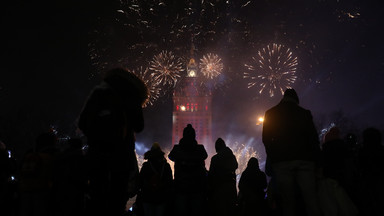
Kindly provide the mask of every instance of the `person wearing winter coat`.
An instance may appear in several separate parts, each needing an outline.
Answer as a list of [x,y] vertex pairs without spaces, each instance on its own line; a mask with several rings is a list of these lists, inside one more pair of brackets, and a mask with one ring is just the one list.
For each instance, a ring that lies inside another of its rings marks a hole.
[[236,174],[235,172],[238,167],[237,160],[231,149],[227,147],[223,139],[218,138],[215,143],[215,147],[217,154],[212,157],[208,174],[209,202],[208,206],[209,206],[211,215],[218,215],[222,216],[229,215],[234,215],[235,211],[237,198],[236,179]]
[[154,143],[150,150],[145,153],[144,157],[147,161],[143,163],[142,167],[140,171],[140,196],[141,202],[143,206],[144,212],[144,216],[160,216],[165,215],[166,209],[172,194],[172,185],[173,179],[171,167],[164,157],[164,153],[161,149],[159,143]]
[[130,191],[128,182],[132,176],[138,176],[138,170],[137,161],[135,153],[135,133],[141,132],[144,127],[144,121],[142,107],[147,99],[148,91],[146,86],[142,80],[132,73],[122,68],[116,68],[107,72],[102,82],[91,93],[80,115],[78,126],[79,128],[87,138],[88,150],[87,154],[88,166],[90,202],[88,206],[91,215],[120,215],[124,213],[127,200],[135,194],[134,190]]
[[266,211],[265,190],[267,187],[267,181],[266,176],[264,172],[260,170],[259,165],[258,158],[252,157],[248,162],[246,168],[241,175],[239,183],[239,204],[240,216],[261,215],[259,216],[266,215]]
[[[282,210],[284,216],[293,216],[297,215],[300,209],[305,209],[308,215],[315,216],[321,215],[317,194],[316,171],[320,155],[320,148],[318,135],[313,120],[312,115],[310,111],[299,106],[299,99],[294,89],[287,89],[284,93],[282,100],[275,106],[266,111],[263,124],[262,138],[266,151],[267,156],[271,163],[277,189],[281,198]],[[298,207],[298,200],[303,199],[304,208]]]
[[354,166],[348,163],[349,156],[347,147],[345,143],[340,137],[340,132],[337,127],[333,127],[324,135],[324,142],[322,146],[322,154],[323,160],[322,158],[323,177],[330,178],[336,181],[341,186],[348,191],[348,179],[347,170],[348,166]]
[[197,143],[195,131],[191,124],[188,124],[186,128],[183,131],[183,136],[180,140],[179,144],[175,145],[168,156],[170,160],[174,161],[174,177],[175,191],[174,204],[175,216],[203,215],[206,198],[207,176],[207,172],[205,166],[205,160],[208,156],[206,151],[203,145]]

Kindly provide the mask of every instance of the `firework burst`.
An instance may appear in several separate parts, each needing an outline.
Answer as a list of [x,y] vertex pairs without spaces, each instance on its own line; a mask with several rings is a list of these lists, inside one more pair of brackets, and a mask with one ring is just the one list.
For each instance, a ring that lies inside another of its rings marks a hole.
[[265,91],[268,91],[270,97],[274,96],[277,91],[283,94],[286,88],[291,88],[291,85],[295,82],[296,78],[296,73],[298,62],[297,57],[293,56],[293,55],[290,49],[284,46],[273,43],[265,48],[259,50],[256,56],[251,58],[254,60],[251,64],[244,64],[248,71],[244,73],[244,78],[251,80],[248,84],[248,88],[255,87],[259,88],[258,92],[261,94]]
[[150,105],[153,105],[156,100],[160,97],[161,87],[158,85],[159,84],[152,79],[152,74],[150,73],[148,68],[147,68],[140,67],[135,70],[130,71],[139,77],[139,78],[143,80],[143,81],[146,85],[148,89],[148,98],[146,102],[144,103],[143,107],[146,107]]
[[177,82],[178,78],[180,78],[180,72],[184,71],[183,65],[180,59],[175,56],[170,50],[170,52],[166,51],[163,51],[159,54],[154,56],[151,62],[150,63],[150,68],[148,68],[152,71],[152,75],[155,82],[159,85],[168,85],[175,86]]
[[238,164],[238,168],[236,171],[236,173],[237,175],[242,173],[245,169],[250,158],[253,157],[260,159],[260,157],[256,151],[251,147],[244,144],[241,144],[237,142],[234,143],[234,144],[229,147],[233,150],[233,153],[235,156],[237,160]]
[[205,77],[209,79],[212,79],[220,75],[223,69],[223,63],[222,63],[220,58],[216,54],[208,53],[206,56],[205,54],[201,60],[200,58],[200,65],[199,63],[200,70]]

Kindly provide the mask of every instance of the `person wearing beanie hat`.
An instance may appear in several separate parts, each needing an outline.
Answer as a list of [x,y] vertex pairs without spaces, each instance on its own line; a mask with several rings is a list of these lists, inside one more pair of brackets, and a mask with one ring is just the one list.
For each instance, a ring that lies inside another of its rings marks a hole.
[[[316,187],[315,170],[320,158],[320,146],[317,131],[314,124],[311,112],[299,106],[299,99],[294,89],[287,89],[284,93],[282,100],[275,106],[266,111],[264,118],[262,136],[262,140],[266,150],[268,160],[270,161],[276,184],[277,190],[279,190],[282,198],[282,206],[283,215],[297,215],[299,212],[295,209],[297,196],[298,193],[305,201],[305,205],[308,215],[317,216],[321,214],[318,202]],[[300,188],[295,186],[300,184]],[[302,178],[295,178],[299,176]]]
[[183,138],[180,139],[179,144],[175,144],[168,156],[174,163],[174,174],[175,196],[174,203],[175,215],[191,216],[194,215],[204,215],[204,211],[203,207],[205,204],[206,197],[207,171],[205,167],[205,160],[208,156],[208,155],[203,145],[197,143],[195,131],[190,123],[185,127],[183,133]]
[[195,131],[191,124],[187,124],[187,127],[184,128],[183,133],[183,138],[190,140],[194,140],[196,137]]

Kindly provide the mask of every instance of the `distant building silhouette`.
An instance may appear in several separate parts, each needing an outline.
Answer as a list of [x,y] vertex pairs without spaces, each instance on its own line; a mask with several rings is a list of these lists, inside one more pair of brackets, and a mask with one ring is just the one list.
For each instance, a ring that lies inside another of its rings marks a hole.
[[192,44],[191,53],[191,57],[187,66],[187,76],[182,79],[177,85],[174,91],[173,98],[173,120],[172,143],[175,144],[182,138],[183,130],[187,124],[192,124],[196,131],[196,139],[199,143],[204,144],[208,152],[212,152],[214,151],[212,139],[212,113],[211,108],[212,95],[211,90],[207,88],[199,83],[199,76],[202,76],[199,72],[197,63],[194,58],[194,47]]

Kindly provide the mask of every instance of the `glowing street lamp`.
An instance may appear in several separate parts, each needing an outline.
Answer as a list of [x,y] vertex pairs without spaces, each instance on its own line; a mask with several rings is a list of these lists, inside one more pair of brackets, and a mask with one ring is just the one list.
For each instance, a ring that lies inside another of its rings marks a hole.
[[261,116],[259,117],[258,118],[256,125],[260,125],[263,124],[264,120],[264,117]]

